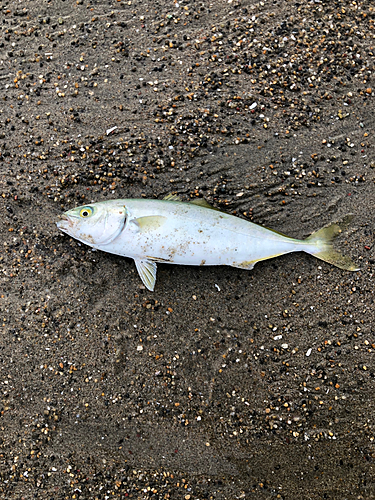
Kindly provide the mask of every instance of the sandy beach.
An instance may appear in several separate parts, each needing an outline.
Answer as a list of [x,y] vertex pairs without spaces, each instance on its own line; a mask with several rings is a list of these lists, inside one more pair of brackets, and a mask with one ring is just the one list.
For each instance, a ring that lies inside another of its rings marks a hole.
[[[0,497],[6,499],[155,499],[354,500],[375,498],[374,468],[375,448],[374,214],[375,198],[374,112],[375,8],[365,1],[296,2],[292,1],[153,1],[39,0],[1,3],[0,60]],[[300,239],[352,212],[352,226],[337,240],[337,248],[360,266],[360,272],[346,272],[299,252],[259,263],[250,271],[225,267],[194,267],[160,264],[154,293],[144,288],[132,260],[91,249],[57,230],[58,216],[70,208],[92,202],[120,198],[162,198],[173,192],[186,202],[202,197],[218,209]]]

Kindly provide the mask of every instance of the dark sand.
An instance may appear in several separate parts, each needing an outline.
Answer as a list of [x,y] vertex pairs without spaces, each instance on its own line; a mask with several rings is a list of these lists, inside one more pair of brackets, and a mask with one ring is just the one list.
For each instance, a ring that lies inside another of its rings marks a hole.
[[[375,10],[368,1],[291,2],[183,1],[176,5],[171,1],[6,1],[1,2],[0,73],[0,291],[1,406],[0,497],[6,499],[260,499],[375,499],[374,292],[374,98]],[[345,272],[301,253],[259,263],[252,272],[231,268],[195,268],[160,265],[154,294],[143,287],[131,260],[93,251],[59,232],[54,224],[61,212],[89,201],[132,197],[161,198],[173,191],[186,200],[202,196],[215,206],[296,237],[303,237],[350,212],[356,215],[349,231],[338,240],[339,248],[361,266],[358,273]]]

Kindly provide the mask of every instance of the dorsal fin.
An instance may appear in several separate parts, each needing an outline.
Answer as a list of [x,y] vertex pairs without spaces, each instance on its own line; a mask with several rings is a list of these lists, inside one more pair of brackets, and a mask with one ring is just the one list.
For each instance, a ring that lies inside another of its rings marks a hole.
[[263,226],[266,229],[274,233],[284,237],[289,238],[287,235],[279,231],[272,229],[271,229],[267,227]]
[[[193,200],[188,202],[188,203],[193,204],[199,206],[203,208],[211,209],[213,210],[222,212],[220,209],[216,208],[208,203],[205,199],[201,198],[198,198]],[[179,195],[170,193],[166,195],[163,199],[165,201],[182,201]]]
[[205,208],[210,209],[221,212],[221,210],[214,207],[208,203],[205,199],[201,198],[197,198],[189,202],[191,204],[192,204]]
[[168,201],[181,201],[181,198],[176,194],[168,193],[163,199],[163,200]]

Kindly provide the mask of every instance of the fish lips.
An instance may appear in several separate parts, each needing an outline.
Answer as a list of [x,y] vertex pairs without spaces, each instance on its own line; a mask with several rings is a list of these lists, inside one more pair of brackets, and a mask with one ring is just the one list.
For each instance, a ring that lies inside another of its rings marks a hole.
[[62,214],[60,217],[61,220],[57,222],[56,223],[57,227],[64,232],[69,232],[69,230],[73,228],[73,222],[66,214]]

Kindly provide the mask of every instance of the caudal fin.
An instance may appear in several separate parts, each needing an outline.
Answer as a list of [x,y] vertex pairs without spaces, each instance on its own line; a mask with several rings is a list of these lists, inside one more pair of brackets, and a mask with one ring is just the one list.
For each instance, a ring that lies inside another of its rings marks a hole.
[[311,234],[304,242],[309,244],[306,251],[317,258],[322,260],[342,269],[352,271],[358,271],[359,269],[350,258],[337,252],[333,247],[333,240],[347,228],[353,219],[353,214],[348,214],[339,222],[331,224]]

